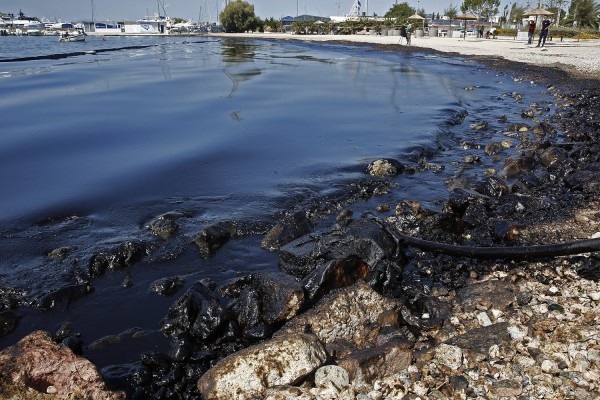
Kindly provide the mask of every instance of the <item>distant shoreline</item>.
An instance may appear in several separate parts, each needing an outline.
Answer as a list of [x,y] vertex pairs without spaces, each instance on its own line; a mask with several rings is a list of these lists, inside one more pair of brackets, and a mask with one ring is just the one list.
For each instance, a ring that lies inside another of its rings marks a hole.
[[571,39],[556,39],[546,42],[546,50],[532,46],[527,46],[526,41],[516,39],[509,37],[499,37],[495,39],[483,39],[469,38],[465,39],[432,37],[413,38],[410,47],[400,43],[400,36],[352,35],[299,35],[283,33],[208,33],[209,37],[236,37],[302,41],[311,42],[339,42],[393,46],[404,51],[418,51],[431,50],[443,53],[502,59],[536,66],[557,68],[576,78],[600,79],[600,40],[596,39],[583,40]]

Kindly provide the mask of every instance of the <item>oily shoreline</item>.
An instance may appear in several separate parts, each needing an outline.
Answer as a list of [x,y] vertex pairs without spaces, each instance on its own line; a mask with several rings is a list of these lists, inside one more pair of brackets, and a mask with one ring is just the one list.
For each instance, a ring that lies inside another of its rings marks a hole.
[[[385,260],[395,260],[403,266],[403,271],[394,270],[394,265],[382,263],[382,271],[390,280],[377,290],[402,299],[402,303],[385,303],[366,287],[352,285],[361,278],[374,282],[371,270],[342,250],[330,264],[343,267],[332,283],[323,272],[321,281],[334,286],[344,283],[337,291],[324,297],[330,301],[314,301],[317,319],[324,319],[326,307],[342,308],[337,298],[359,294],[398,312],[391,316],[380,311],[374,319],[366,320],[371,328],[355,335],[353,346],[347,337],[345,345],[334,347],[314,322],[303,321],[301,331],[307,330],[328,345],[329,359],[323,361],[330,366],[343,365],[349,381],[317,380],[319,374],[270,389],[264,398],[284,398],[285,394],[298,398],[314,398],[317,394],[334,398],[442,398],[448,396],[488,395],[492,398],[539,394],[543,390],[548,396],[573,384],[573,392],[580,398],[594,397],[593,374],[586,379],[583,374],[598,371],[597,347],[569,350],[568,344],[587,343],[585,337],[577,338],[573,331],[584,326],[591,337],[598,330],[597,279],[593,263],[580,257],[514,263],[480,262],[406,249],[401,257],[389,249]],[[573,82],[568,90],[542,74],[547,83],[562,89],[555,95],[565,106],[565,117],[558,121],[571,136],[570,140],[591,147],[586,150],[573,145],[564,152],[554,145],[552,135],[544,136],[544,141],[516,162],[518,169],[532,161],[534,168],[556,177],[541,176],[544,196],[536,192],[539,182],[526,180],[520,190],[529,189],[529,197],[551,196],[556,204],[542,203],[542,210],[534,210],[538,203],[532,202],[527,224],[516,232],[499,227],[496,235],[518,244],[539,244],[551,241],[553,232],[535,232],[535,227],[551,219],[554,230],[563,233],[559,239],[586,237],[598,230],[593,179],[582,180],[569,188],[580,193],[577,199],[560,198],[567,192],[550,192],[551,188],[580,170],[583,164],[596,164],[597,160],[591,158],[598,138],[598,98],[585,80]],[[507,213],[505,204],[519,204],[520,196],[505,202],[508,192],[489,179],[483,193],[457,190],[448,202],[446,214],[421,209],[414,201],[398,205],[395,218],[385,223],[382,236],[393,239],[392,227],[416,230],[423,236],[438,240],[464,240],[464,232],[447,232],[442,228],[449,222],[468,222],[472,233],[491,229],[478,216],[478,212]],[[370,242],[382,222],[340,215],[339,224],[334,230],[354,237],[354,243]],[[145,366],[155,377],[148,386],[174,388],[180,382],[175,377],[182,365],[156,357],[147,358]],[[501,60],[482,61],[494,66],[518,72],[524,79],[548,71]],[[249,287],[271,287],[267,276],[228,287],[241,304],[252,304],[239,294]],[[299,257],[287,249],[288,271],[293,271]],[[353,225],[371,229],[367,238],[357,238]],[[185,326],[166,331],[179,331],[173,338],[182,342],[186,337]],[[587,269],[592,278],[581,284],[577,272]],[[189,296],[209,295],[200,285]],[[564,164],[571,160],[579,164],[562,170],[556,162]],[[421,285],[423,278],[444,284]],[[480,243],[474,237],[473,245],[488,244],[485,240],[500,240],[488,237]],[[577,307],[583,296],[589,308]],[[398,368],[383,369],[381,360]],[[483,341],[489,335],[495,336],[495,343]],[[248,299],[260,291],[247,290]],[[370,357],[356,351],[370,349]],[[532,129],[538,125],[543,132],[545,125],[530,123]],[[529,381],[518,380],[520,371]],[[195,364],[181,354],[185,364]],[[188,348],[183,344],[177,348],[183,353]],[[395,358],[385,358],[390,352],[399,355]],[[555,70],[555,79],[560,78],[561,72]],[[297,228],[297,221],[286,226]],[[367,377],[366,370],[377,371]],[[295,329],[286,323],[287,332]],[[370,253],[357,258],[369,259]],[[468,343],[480,343],[476,349]],[[203,382],[202,387],[216,387]],[[394,241],[383,240],[392,247]],[[343,376],[343,371],[332,369]]]

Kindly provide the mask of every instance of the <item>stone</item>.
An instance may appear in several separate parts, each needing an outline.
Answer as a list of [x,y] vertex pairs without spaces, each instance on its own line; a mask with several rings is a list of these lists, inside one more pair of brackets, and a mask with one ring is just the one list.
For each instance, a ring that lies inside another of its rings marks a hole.
[[327,360],[327,354],[323,345],[314,334],[290,334],[279,336],[275,338],[232,354],[220,360],[198,380],[198,389],[203,397],[207,399],[249,399],[262,396],[263,392],[270,387],[281,385],[293,385],[320,367]]
[[490,309],[493,307],[499,310],[503,310],[511,304],[516,302],[517,288],[512,284],[508,282],[497,280],[491,280],[469,285],[457,291],[457,295],[460,302],[463,306],[468,306],[472,308],[481,307],[485,309]]
[[200,343],[211,339],[219,335],[221,329],[224,325],[228,318],[227,312],[220,303],[216,295],[209,290],[203,283],[197,282],[170,307],[166,315],[161,322],[161,331],[168,336],[173,337],[183,334],[196,338]]
[[364,282],[359,282],[352,286],[333,291],[316,304],[314,308],[288,321],[275,335],[303,332],[307,330],[313,333],[326,344],[341,340],[354,344],[359,348],[365,347],[371,338],[369,326],[376,325],[381,314],[394,309],[398,313],[402,303],[398,300],[385,298],[375,291]]
[[184,285],[185,281],[182,277],[178,276],[174,276],[172,277],[167,277],[159,279],[151,283],[149,287],[150,291],[163,296],[171,296],[181,289]]
[[435,357],[438,362],[452,369],[452,370],[456,370],[462,366],[463,360],[463,356],[461,348],[456,346],[445,344],[443,343],[438,346],[435,351]]
[[334,365],[328,365],[320,368],[316,371],[314,380],[316,386],[324,388],[330,386],[334,386],[338,391],[348,386],[349,384],[349,377],[348,373],[344,368]]
[[305,212],[298,212],[286,217],[270,229],[261,242],[261,247],[262,247],[268,250],[276,250],[281,246],[309,233],[314,229],[314,225],[307,216]]
[[88,360],[75,354],[68,348],[54,342],[48,332],[36,331],[21,339],[17,344],[0,351],[0,385],[2,398],[35,400],[49,398],[45,395],[51,392],[52,398],[63,399],[71,399],[80,398],[92,400],[112,400],[125,399],[125,393],[108,390],[97,368]]
[[444,342],[447,344],[460,347],[469,358],[478,359],[486,359],[489,355],[490,346],[497,345],[501,347],[509,344],[511,340],[507,330],[509,324],[503,322],[494,324],[489,326],[473,329],[463,334],[454,337]]
[[379,177],[388,176],[392,176],[400,174],[406,167],[398,161],[393,159],[381,159],[372,162],[367,166],[367,170],[370,175]]
[[203,229],[200,233],[199,232],[193,240],[203,258],[208,258],[210,257],[225,244],[228,242],[235,232],[235,226],[230,222],[221,222]]
[[412,352],[406,348],[405,342],[397,342],[391,341],[381,346],[357,350],[339,361],[338,365],[348,372],[351,381],[357,381],[372,384],[374,380],[402,373],[406,371],[412,360]]
[[517,380],[513,379],[504,379],[492,383],[491,391],[498,397],[513,397],[520,396],[522,392],[522,387],[521,383]]

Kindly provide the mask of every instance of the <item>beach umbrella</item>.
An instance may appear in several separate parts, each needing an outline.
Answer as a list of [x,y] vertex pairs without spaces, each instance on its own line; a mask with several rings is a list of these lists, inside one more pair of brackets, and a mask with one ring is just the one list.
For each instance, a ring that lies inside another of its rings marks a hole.
[[524,15],[531,16],[550,16],[555,14],[551,12],[541,8],[537,8],[535,9],[534,9],[525,13],[524,14]]
[[466,40],[466,35],[467,37],[466,30],[466,21],[469,20],[478,20],[478,17],[472,14],[467,13],[453,18],[456,19],[464,21],[465,28],[464,31],[464,40]]
[[408,18],[408,19],[421,20],[423,21],[423,28],[424,30],[424,26],[425,18],[420,15],[415,13],[415,14],[409,17]]

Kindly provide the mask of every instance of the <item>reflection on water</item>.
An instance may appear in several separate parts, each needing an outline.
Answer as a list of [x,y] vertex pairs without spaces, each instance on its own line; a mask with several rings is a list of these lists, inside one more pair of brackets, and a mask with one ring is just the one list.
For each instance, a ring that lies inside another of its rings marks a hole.
[[222,59],[224,63],[224,72],[232,81],[232,88],[228,97],[231,98],[235,96],[240,82],[243,82],[261,74],[261,69],[254,66],[249,67],[243,63],[253,63],[256,55],[256,50],[258,46],[249,42],[241,42],[231,39],[222,41]]

